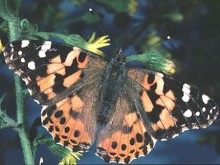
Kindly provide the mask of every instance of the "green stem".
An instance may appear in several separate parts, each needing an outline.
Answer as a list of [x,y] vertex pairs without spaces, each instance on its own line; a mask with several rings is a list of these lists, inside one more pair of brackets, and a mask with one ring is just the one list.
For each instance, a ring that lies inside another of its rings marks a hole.
[[[17,115],[17,124],[22,126],[16,129],[19,135],[21,143],[21,146],[23,150],[24,160],[26,165],[30,165],[34,164],[34,158],[31,147],[29,139],[25,129],[25,120],[24,109],[25,111],[24,103],[24,99],[22,93],[22,88],[20,79],[18,75],[14,75],[15,84],[16,96]],[[19,19],[15,19],[17,18],[13,19],[8,22],[9,33],[9,38],[10,42],[15,40],[19,38],[20,33],[18,32],[20,31],[19,26]]]
[[17,130],[20,138],[22,149],[23,149],[24,159],[26,165],[33,164],[34,164],[34,159],[32,151],[30,142],[28,138],[28,136],[25,129],[25,118],[24,109],[25,111],[24,103],[24,99],[23,99],[21,83],[20,78],[18,75],[15,75],[14,78],[15,82],[16,96],[17,114],[17,124],[22,126],[15,130]]

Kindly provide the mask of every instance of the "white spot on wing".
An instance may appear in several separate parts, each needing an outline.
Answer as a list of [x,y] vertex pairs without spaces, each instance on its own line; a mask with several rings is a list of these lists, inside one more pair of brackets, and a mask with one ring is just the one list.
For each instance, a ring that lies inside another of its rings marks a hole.
[[171,137],[174,138],[176,137],[179,136],[179,134],[175,134]]
[[207,118],[207,120],[210,120],[210,115],[208,115]]
[[18,55],[22,55],[22,51],[18,51]]
[[182,90],[184,93],[189,94],[190,94],[190,86],[188,84],[184,84]]
[[43,106],[41,110],[41,116],[42,114],[45,110],[46,110],[48,106]]
[[32,70],[35,70],[35,62],[34,61],[30,61],[28,64],[28,68]]
[[23,58],[21,58],[21,62],[24,63],[25,63],[25,59]]
[[45,41],[42,46],[41,49],[42,50],[47,50],[51,48],[52,42],[50,41]]
[[38,54],[40,58],[42,58],[46,57],[46,51],[41,50],[41,52],[40,50]]
[[200,112],[198,110],[195,114],[196,116],[200,116]]
[[206,110],[206,108],[204,106],[202,109],[202,112],[205,112]]
[[182,99],[184,102],[188,102],[190,98],[189,95],[188,96],[185,92],[182,98]]
[[192,111],[189,109],[187,109],[184,113],[183,115],[188,118],[192,116]]
[[22,47],[23,48],[28,46],[30,42],[29,40],[22,40],[21,48]]
[[207,95],[203,94],[202,97],[202,98],[203,101],[206,105],[210,99]]

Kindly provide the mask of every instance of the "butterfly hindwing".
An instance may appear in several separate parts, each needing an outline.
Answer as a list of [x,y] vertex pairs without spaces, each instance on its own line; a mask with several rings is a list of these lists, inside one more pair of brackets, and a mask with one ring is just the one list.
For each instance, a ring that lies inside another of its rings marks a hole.
[[73,93],[79,89],[82,85],[87,84],[95,80],[95,78],[99,73],[94,71],[99,70],[104,66],[105,62],[98,59],[100,57],[91,54],[77,47],[74,47],[67,45],[49,41],[31,40],[22,40],[20,41],[15,41],[7,45],[6,46],[4,52],[5,56],[5,60],[9,67],[22,77],[22,78],[26,83],[30,92],[36,100],[42,104],[46,104],[49,105],[65,98],[69,93]]
[[153,131],[152,135],[157,139],[164,140],[173,137],[186,130],[191,129],[205,128],[213,122],[217,116],[219,112],[217,107],[213,100],[206,95],[199,92],[196,88],[192,87],[187,84],[182,83],[174,79],[173,77],[167,76],[161,73],[158,73],[146,70],[136,69],[130,69],[127,74],[133,79],[134,83],[142,88],[139,94],[139,102],[141,103],[148,121],[146,121],[150,124]]
[[60,101],[55,104],[49,106],[45,106],[42,111],[42,123],[52,135],[54,138],[55,142],[62,144],[70,148],[74,151],[87,151],[93,143],[95,139],[97,126],[96,111],[93,110],[96,104],[97,98],[100,91],[100,86],[101,78],[93,83],[85,86],[79,91],[75,94],[72,94]]
[[149,153],[154,146],[155,140],[150,136],[146,127],[137,109],[133,103],[132,98],[129,98],[129,94],[126,88],[122,91],[124,92],[118,100],[115,107],[115,111],[109,122],[107,124],[100,132],[98,135],[97,147],[96,154],[102,158],[107,162],[128,163],[134,159],[138,157],[143,156]]

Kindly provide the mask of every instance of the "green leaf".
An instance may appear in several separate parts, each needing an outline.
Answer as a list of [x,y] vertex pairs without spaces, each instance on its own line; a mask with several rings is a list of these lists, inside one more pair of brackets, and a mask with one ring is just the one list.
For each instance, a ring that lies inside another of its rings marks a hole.
[[169,59],[165,58],[161,52],[156,50],[151,50],[142,54],[136,55],[134,55],[127,57],[127,60],[128,62],[137,61],[141,62],[147,69],[155,70],[161,72],[168,74],[174,74],[175,72],[176,67],[173,61]]
[[183,13],[182,15],[179,11],[175,11],[169,14],[165,15],[165,17],[175,22],[179,22],[183,21],[184,18]]
[[6,20],[7,20],[10,21],[8,20],[15,18],[13,17],[18,17],[19,7],[20,9],[21,0],[1,0],[0,3],[0,16]]
[[68,148],[59,144],[56,144],[52,138],[47,136],[48,135],[42,135],[38,134],[34,141],[33,146],[35,152],[38,145],[39,146],[41,144],[46,144],[49,148],[52,153],[63,158],[63,159],[60,160],[59,165],[72,164],[76,165],[76,160],[77,158],[79,161],[79,157],[81,156],[81,153],[79,152],[73,152]]

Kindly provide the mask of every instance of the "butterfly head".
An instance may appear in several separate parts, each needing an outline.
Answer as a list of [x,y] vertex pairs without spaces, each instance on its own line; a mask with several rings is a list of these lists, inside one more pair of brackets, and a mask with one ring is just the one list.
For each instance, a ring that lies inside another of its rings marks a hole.
[[118,54],[117,52],[113,58],[112,57],[111,64],[114,66],[124,66],[126,62],[126,57],[122,54],[122,50],[121,48],[118,52]]

